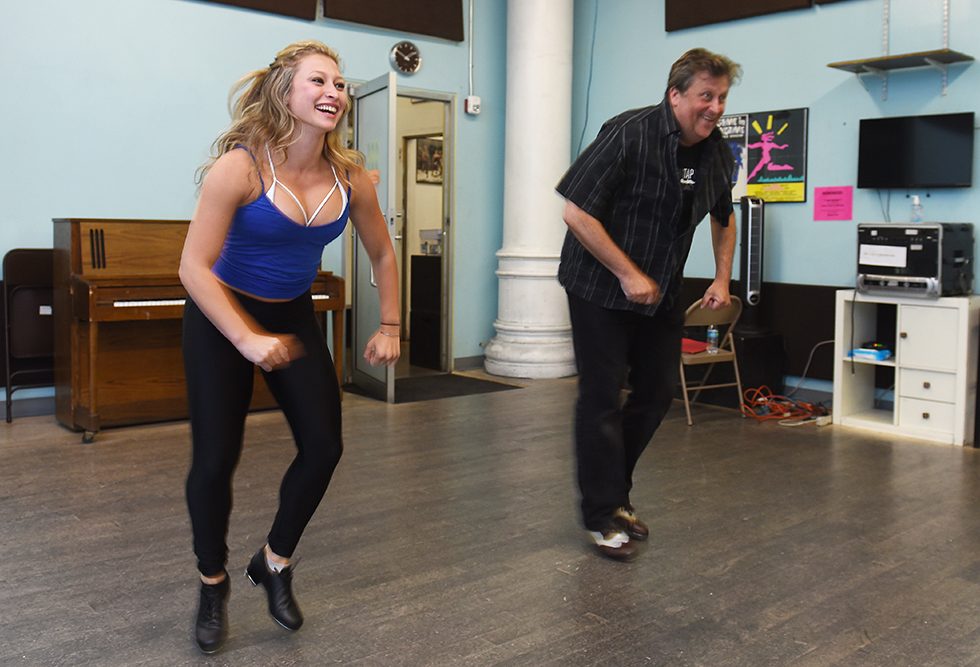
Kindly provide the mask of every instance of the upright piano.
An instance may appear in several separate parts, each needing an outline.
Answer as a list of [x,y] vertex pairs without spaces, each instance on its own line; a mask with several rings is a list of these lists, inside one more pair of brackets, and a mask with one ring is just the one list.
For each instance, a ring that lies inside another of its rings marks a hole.
[[[178,278],[179,259],[190,221],[168,220],[78,219],[54,219],[53,309],[55,333],[54,366],[56,419],[68,428],[85,432],[82,439],[89,442],[101,428],[187,418],[188,413],[181,345],[182,310],[187,294]],[[312,287],[314,309],[321,314],[332,312],[334,358],[337,372],[341,377],[344,298],[343,280],[329,272],[319,272]],[[275,402],[257,370],[252,409],[274,408]]]

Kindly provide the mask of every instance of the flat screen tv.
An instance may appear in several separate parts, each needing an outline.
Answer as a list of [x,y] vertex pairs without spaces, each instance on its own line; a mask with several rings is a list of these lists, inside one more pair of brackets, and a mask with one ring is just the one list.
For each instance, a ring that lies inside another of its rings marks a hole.
[[974,112],[948,114],[866,119],[860,120],[857,188],[936,188],[972,186],[973,149],[974,145]]

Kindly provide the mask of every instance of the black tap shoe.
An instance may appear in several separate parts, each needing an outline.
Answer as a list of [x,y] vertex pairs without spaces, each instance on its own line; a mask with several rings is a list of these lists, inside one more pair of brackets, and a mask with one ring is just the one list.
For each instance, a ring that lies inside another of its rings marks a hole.
[[254,586],[262,584],[266,591],[268,598],[268,606],[271,616],[283,627],[292,631],[298,630],[303,625],[303,618],[292,592],[292,578],[293,570],[291,565],[277,573],[268,569],[263,546],[252,558],[246,570],[245,574]]
[[210,654],[219,650],[223,644],[228,634],[227,611],[227,602],[230,592],[230,583],[227,574],[221,582],[211,585],[202,582],[201,586],[199,607],[195,627],[195,635],[198,646],[203,653]]

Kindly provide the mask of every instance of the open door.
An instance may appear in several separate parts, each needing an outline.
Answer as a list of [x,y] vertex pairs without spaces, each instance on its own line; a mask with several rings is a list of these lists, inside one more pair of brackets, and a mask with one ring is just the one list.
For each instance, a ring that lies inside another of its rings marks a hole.
[[[365,155],[365,169],[378,171],[380,181],[376,187],[379,203],[387,222],[389,234],[394,239],[398,217],[395,194],[396,154],[396,82],[394,72],[357,86],[354,93],[355,129],[355,147]],[[380,301],[370,261],[359,239],[355,234],[353,255],[352,316],[352,382],[365,393],[393,404],[395,393],[395,367],[382,366],[373,367],[364,360],[362,354],[369,339],[377,330],[380,320]]]

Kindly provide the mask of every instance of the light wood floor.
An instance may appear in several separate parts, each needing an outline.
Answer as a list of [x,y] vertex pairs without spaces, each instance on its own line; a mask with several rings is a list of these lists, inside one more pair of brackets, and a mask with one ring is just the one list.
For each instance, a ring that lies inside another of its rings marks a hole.
[[268,617],[262,592],[250,586],[240,572],[263,538],[274,513],[278,483],[292,450],[287,429],[277,412],[250,416],[229,539],[232,555],[231,635],[224,651],[209,660],[199,655],[191,637],[197,586],[182,488],[189,455],[188,429],[184,422],[105,431],[89,446],[46,416],[19,418],[0,431],[0,662],[4,665],[747,665],[980,665],[980,460],[977,450],[869,436],[835,427],[784,428],[751,422],[721,409],[699,408],[690,429],[677,403],[640,464],[634,498],[653,535],[639,559],[626,565],[594,556],[578,526],[570,442],[574,379],[533,382],[521,390],[390,406],[349,394],[344,402],[346,453],[324,502],[300,545],[295,587],[307,622],[297,634],[287,634]]

